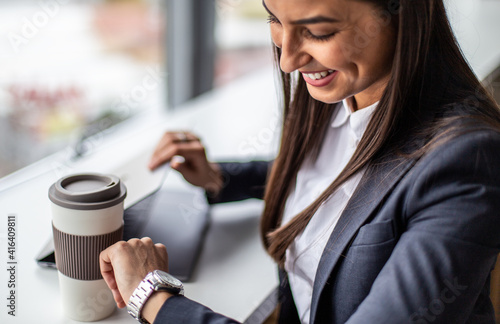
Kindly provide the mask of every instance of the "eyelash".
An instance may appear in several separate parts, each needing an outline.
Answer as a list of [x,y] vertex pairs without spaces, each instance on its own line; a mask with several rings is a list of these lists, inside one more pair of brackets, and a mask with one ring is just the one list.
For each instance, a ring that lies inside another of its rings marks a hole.
[[[333,37],[336,33],[336,32],[330,33],[332,34],[322,35],[318,36],[313,34],[308,30],[306,30],[306,37],[318,41],[327,41]],[[269,15],[267,21],[268,24],[273,24],[278,23],[276,24],[281,24],[280,22],[275,16]]]
[[280,23],[278,19],[274,16],[273,15],[269,15],[267,19],[267,23],[269,24],[278,23],[278,24]]
[[335,37],[336,32],[330,34],[317,36],[313,34],[309,31],[306,32],[307,37],[309,37],[314,40],[321,41],[326,41],[330,40],[334,35]]

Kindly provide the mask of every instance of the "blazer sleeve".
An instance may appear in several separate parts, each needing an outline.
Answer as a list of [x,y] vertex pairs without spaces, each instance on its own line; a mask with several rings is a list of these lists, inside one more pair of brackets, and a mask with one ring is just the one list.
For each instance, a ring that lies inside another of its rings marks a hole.
[[[237,201],[252,198],[262,199],[268,171],[273,162],[261,161],[254,161],[245,163],[229,162],[223,162],[219,163],[224,179],[224,185],[222,190],[217,197],[212,197],[207,193],[208,200],[210,204]],[[163,305],[154,321],[155,324],[177,323],[210,324],[220,324],[239,323],[235,320],[214,312],[205,306],[191,300],[184,296],[175,296],[168,299]]]
[[400,202],[406,229],[402,234],[391,255],[374,282],[369,294],[346,323],[466,323],[492,323],[492,308],[489,299],[489,276],[500,249],[500,135],[492,131],[481,131],[458,137],[432,151],[414,167],[404,201]]
[[157,315],[153,324],[183,323],[184,324],[226,324],[239,323],[237,321],[214,312],[210,309],[183,296],[173,296],[165,302]]
[[221,169],[224,183],[221,192],[215,197],[207,193],[207,199],[210,204],[239,201],[252,198],[263,199],[268,170],[269,170],[273,162],[263,161],[243,162],[245,163],[231,162],[220,162],[219,165]]

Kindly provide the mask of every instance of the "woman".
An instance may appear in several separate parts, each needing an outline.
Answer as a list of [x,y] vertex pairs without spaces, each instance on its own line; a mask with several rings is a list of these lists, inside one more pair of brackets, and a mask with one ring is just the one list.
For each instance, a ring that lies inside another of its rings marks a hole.
[[[280,267],[281,291],[280,323],[495,323],[489,295],[489,275],[500,249],[500,219],[497,215],[500,205],[500,115],[498,107],[470,69],[456,44],[441,0],[264,0],[263,4],[268,12],[272,38],[276,48],[276,58],[282,71],[285,117],[280,151],[274,163],[255,162],[244,164],[209,164],[205,157],[203,147],[193,134],[166,133],[150,163],[153,168],[177,155],[184,156],[185,163],[171,163],[189,182],[206,188],[212,203],[262,196],[265,183],[265,208],[261,225],[264,246]],[[167,268],[165,248],[145,239],[119,243],[101,254],[102,271],[121,308],[148,271]],[[231,321],[186,298],[159,291],[148,300],[142,314],[148,320],[190,323]],[[146,263],[142,269],[132,269],[131,264]]]

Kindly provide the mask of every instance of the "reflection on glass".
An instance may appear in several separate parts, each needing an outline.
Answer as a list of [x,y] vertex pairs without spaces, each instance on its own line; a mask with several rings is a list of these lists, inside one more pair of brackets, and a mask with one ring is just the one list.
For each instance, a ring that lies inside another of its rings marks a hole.
[[0,42],[0,134],[0,177],[70,145],[75,148],[75,155],[84,154],[77,144],[81,139],[102,131],[119,122],[147,110],[165,108],[166,74],[164,60],[165,22],[160,0],[139,0],[89,1],[47,0],[43,1],[10,1],[0,2],[0,33],[5,36]]
[[217,53],[214,84],[216,87],[224,85],[239,77],[263,67],[268,66],[272,64],[272,59],[271,42],[268,25],[266,22],[268,14],[263,7],[261,1],[249,0],[216,0],[216,29]]

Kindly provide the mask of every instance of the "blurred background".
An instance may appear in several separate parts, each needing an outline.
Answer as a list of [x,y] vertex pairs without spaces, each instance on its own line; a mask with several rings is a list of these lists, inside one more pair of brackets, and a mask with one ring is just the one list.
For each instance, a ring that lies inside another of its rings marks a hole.
[[[103,137],[121,123],[145,115],[182,109],[182,103],[212,89],[222,87],[260,68],[271,69],[272,53],[266,13],[260,0],[0,0],[0,178],[62,149],[68,150],[70,158],[75,160],[89,152],[85,142],[97,135]],[[496,48],[487,41],[496,32],[484,24],[498,15],[488,7],[496,8],[492,0],[447,0],[457,36],[473,66],[481,66],[490,59],[489,53]],[[500,67],[493,73],[486,69],[476,71],[486,82],[500,102]]]
[[[85,154],[84,140],[100,132],[105,132],[121,122],[142,115],[175,108],[182,102],[213,88],[220,87],[261,67],[272,64],[271,43],[266,22],[267,15],[259,1],[252,0],[22,0],[0,0],[0,98],[0,178],[64,148],[71,147],[73,159]],[[175,85],[186,87],[186,82],[191,83],[192,92],[180,94]],[[195,57],[186,60],[185,51],[193,52]],[[194,66],[193,61],[205,60],[202,67]],[[186,21],[190,25],[182,26],[182,21]]]

